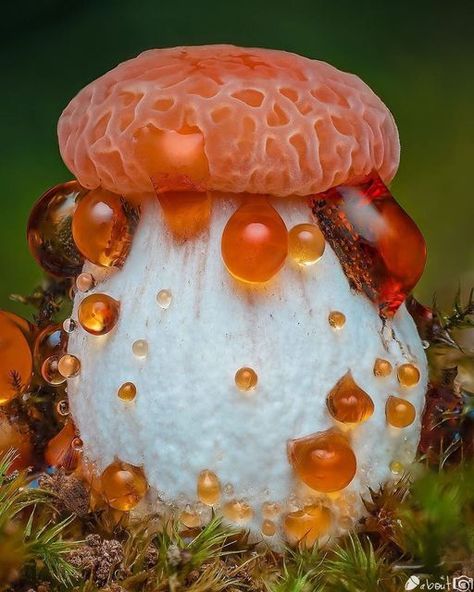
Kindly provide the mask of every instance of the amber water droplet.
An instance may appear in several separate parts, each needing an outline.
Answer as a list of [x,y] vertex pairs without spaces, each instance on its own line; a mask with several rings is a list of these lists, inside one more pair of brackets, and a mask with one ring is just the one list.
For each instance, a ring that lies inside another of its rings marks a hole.
[[391,462],[389,467],[391,472],[396,475],[397,475],[401,474],[404,470],[404,465],[400,462],[395,460]]
[[333,429],[316,433],[303,438],[293,440],[288,443],[288,455],[294,470],[301,480],[310,487],[318,491],[327,493],[341,490],[347,486],[355,476],[357,465],[355,454],[352,450],[346,437]]
[[84,293],[88,292],[95,287],[95,280],[91,273],[84,272],[79,275],[76,279],[76,287],[79,292]]
[[272,520],[265,519],[262,524],[261,530],[263,535],[270,537],[275,535],[277,529],[275,524]]
[[247,522],[252,519],[253,515],[253,511],[247,502],[234,500],[228,502],[223,505],[222,512],[225,517],[229,520],[238,524],[243,524]]
[[68,416],[70,412],[69,407],[68,400],[64,399],[58,402],[56,407],[57,411],[60,416],[64,417]]
[[194,237],[209,228],[209,223],[212,205],[212,199],[210,193],[188,192],[167,192],[159,195],[159,200],[163,210],[164,216],[167,226],[177,240],[185,240]]
[[118,461],[112,464],[102,473],[101,480],[102,491],[107,502],[112,508],[122,511],[128,511],[134,508],[143,498],[147,492],[148,486],[144,473],[142,469],[129,464]]
[[61,375],[67,379],[75,377],[80,373],[81,364],[78,358],[74,355],[66,354],[59,359],[58,366],[58,370]]
[[346,322],[346,318],[345,316],[342,312],[338,311],[333,311],[329,313],[328,319],[329,325],[334,329],[338,330],[343,328]]
[[120,307],[120,303],[107,294],[96,293],[85,297],[79,305],[78,314],[79,323],[86,331],[94,335],[103,335],[109,333],[115,326],[119,318]]
[[255,283],[266,282],[276,275],[283,265],[288,253],[288,232],[282,219],[276,210],[264,198],[251,198],[234,212],[224,229],[221,244],[222,256],[227,269],[235,278],[247,282]]
[[370,396],[356,384],[350,372],[347,372],[332,389],[327,397],[327,404],[330,414],[337,420],[343,423],[350,424],[357,424],[365,421],[370,418],[374,411],[374,404]]
[[284,532],[289,542],[293,544],[300,543],[306,547],[312,547],[320,537],[327,533],[331,525],[331,514],[328,508],[314,505],[304,507],[304,509],[289,513],[284,520]]
[[375,376],[380,377],[385,377],[389,376],[392,371],[392,364],[387,360],[378,358],[375,360],[373,372]]
[[181,512],[180,516],[180,520],[183,525],[187,528],[191,529],[200,527],[202,523],[201,518],[198,512],[194,511],[190,506],[187,506],[185,510]]
[[8,315],[0,311],[0,405],[7,404],[16,397],[26,391],[30,384],[32,376],[33,366],[33,358],[28,340],[19,325]]
[[69,334],[73,333],[77,326],[76,322],[71,318],[67,318],[63,323],[63,330],[68,334]]
[[172,295],[171,291],[166,289],[161,289],[157,294],[156,298],[159,305],[162,309],[168,309],[171,303],[172,299]]
[[51,356],[55,356],[59,359],[65,352],[67,345],[67,335],[64,331],[62,325],[58,324],[54,324],[47,327],[38,334],[35,340],[33,352],[35,367],[40,370],[44,361]]
[[145,358],[148,354],[149,348],[148,343],[145,339],[140,339],[135,341],[132,345],[132,351],[134,355],[138,358]]
[[312,202],[312,210],[326,239],[334,250],[352,287],[364,293],[379,306],[382,313],[388,316],[393,315],[418,281],[423,271],[426,259],[426,246],[422,234],[414,222],[398,204],[380,178],[374,175],[371,179],[356,186],[338,186],[315,196]]
[[63,384],[67,379],[59,372],[59,362],[60,358],[54,355],[47,358],[44,361],[41,367],[41,374],[43,378],[47,383],[51,385],[56,386]]
[[420,372],[418,368],[414,365],[410,363],[400,365],[397,369],[397,375],[399,383],[404,387],[409,388],[413,387],[420,382]]
[[215,473],[208,470],[204,470],[199,474],[197,488],[197,496],[201,502],[207,505],[214,505],[219,502],[221,494],[221,488],[219,480]]
[[59,277],[71,277],[80,273],[83,263],[83,259],[74,242],[71,229],[72,219],[78,200],[88,192],[75,181],[71,181],[52,188],[39,198],[32,210],[28,222],[27,233],[28,243],[31,253],[46,272]]
[[246,367],[238,369],[235,375],[235,383],[238,389],[245,392],[255,389],[257,385],[258,377],[255,371],[252,368]]
[[48,465],[54,467],[61,467],[68,471],[72,471],[77,468],[79,461],[82,448],[78,448],[75,442],[78,438],[76,433],[76,429],[72,421],[68,420],[62,429],[54,438],[49,441],[45,451],[45,459]]
[[121,267],[125,261],[130,249],[133,237],[138,221],[139,213],[125,198],[100,188],[91,191],[81,198],[74,214],[72,224],[73,237],[78,249],[86,259],[97,265],[105,267]]
[[117,393],[119,398],[125,401],[132,401],[136,398],[137,390],[135,384],[131,382],[126,382],[120,386]]
[[296,225],[290,230],[288,235],[289,241],[289,255],[294,261],[300,265],[310,265],[316,263],[323,255],[325,248],[325,240],[323,235],[319,228],[313,224],[305,223]]
[[275,518],[280,514],[282,509],[280,504],[276,502],[265,502],[262,506],[262,513],[264,518],[273,520]]
[[398,428],[403,428],[412,424],[416,416],[416,408],[408,401],[391,395],[387,400],[386,405],[386,414],[387,422],[391,425]]

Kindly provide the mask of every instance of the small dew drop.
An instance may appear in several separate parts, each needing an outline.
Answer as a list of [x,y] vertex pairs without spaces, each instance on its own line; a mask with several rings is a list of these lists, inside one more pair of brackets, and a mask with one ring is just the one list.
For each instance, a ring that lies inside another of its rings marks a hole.
[[104,335],[110,332],[118,322],[120,310],[120,303],[107,294],[95,293],[84,298],[80,304],[78,310],[78,318],[81,325],[86,331],[94,335]]
[[80,373],[81,365],[79,360],[75,355],[66,354],[59,359],[58,366],[58,371],[63,377],[67,379],[75,377]]
[[402,473],[404,469],[404,467],[402,463],[396,460],[395,460],[391,462],[389,466],[390,470],[393,474],[398,475]]
[[201,516],[188,505],[185,509],[180,515],[180,520],[183,525],[187,528],[199,528],[202,524],[201,520]]
[[377,358],[375,362],[373,371],[375,376],[380,377],[387,377],[392,371],[392,364],[388,360]]
[[75,437],[72,441],[72,447],[75,451],[79,451],[83,449],[83,442],[81,438],[79,437]]
[[63,326],[64,331],[69,334],[73,333],[77,326],[76,322],[71,318],[69,318],[64,321]]
[[54,355],[47,358],[44,361],[41,367],[41,374],[44,380],[49,384],[56,386],[62,384],[66,381],[66,378],[60,373],[58,368],[59,364],[59,357]]
[[409,388],[414,387],[419,382],[420,378],[420,371],[415,365],[410,363],[406,363],[399,366],[397,370],[397,375],[399,383],[404,387]]
[[90,291],[95,285],[95,280],[91,273],[81,273],[76,279],[76,287],[78,291],[84,293]]
[[311,265],[317,262],[323,255],[325,248],[325,240],[323,235],[319,228],[313,224],[305,223],[294,226],[289,232],[289,255],[295,262],[302,266]]
[[157,294],[156,299],[159,305],[162,309],[168,309],[171,303],[172,299],[172,295],[171,291],[166,289],[161,289]]
[[346,318],[344,314],[342,312],[338,311],[333,311],[329,314],[328,319],[329,325],[334,329],[338,330],[343,328],[346,322]]
[[253,515],[253,510],[247,502],[235,500],[225,503],[222,510],[225,517],[229,520],[236,523],[241,524],[245,523],[252,519]]
[[422,340],[422,345],[424,349],[428,349],[430,347],[430,343],[426,340]]
[[258,377],[256,373],[252,368],[247,367],[243,367],[236,371],[235,378],[235,383],[238,389],[241,391],[247,392],[256,388],[258,380]]
[[146,358],[148,354],[149,346],[148,348],[148,343],[147,341],[143,339],[139,339],[133,343],[132,348],[133,354],[138,358]]
[[197,486],[197,496],[201,502],[207,505],[214,505],[218,503],[221,495],[221,488],[219,480],[216,474],[209,470],[204,470],[199,474]]
[[276,531],[276,526],[274,522],[270,520],[267,519],[263,521],[261,529],[263,535],[271,537],[271,536],[275,535]]
[[136,398],[137,390],[135,384],[131,382],[126,382],[120,386],[117,393],[119,398],[125,401],[132,401]]
[[64,417],[68,416],[70,412],[69,409],[69,405],[67,400],[63,399],[58,402],[56,407],[57,411],[60,416]]

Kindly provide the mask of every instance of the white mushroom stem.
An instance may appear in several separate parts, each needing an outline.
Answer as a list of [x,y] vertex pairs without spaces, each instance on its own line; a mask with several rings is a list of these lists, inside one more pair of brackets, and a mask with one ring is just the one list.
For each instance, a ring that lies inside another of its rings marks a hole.
[[[288,260],[280,274],[265,286],[253,287],[237,283],[223,266],[220,249],[223,228],[238,204],[235,200],[216,199],[208,232],[180,245],[168,232],[158,201],[148,204],[135,236],[131,252],[122,270],[111,273],[87,264],[85,268],[99,280],[94,291],[109,294],[121,302],[120,320],[114,330],[104,337],[93,337],[79,327],[70,337],[68,351],[82,360],[81,374],[67,383],[72,413],[84,443],[85,454],[102,470],[116,458],[143,467],[151,487],[164,501],[180,505],[197,503],[196,485],[199,472],[208,468],[233,489],[232,498],[247,501],[255,512],[251,527],[260,531],[262,502],[279,501],[289,510],[321,496],[333,507],[336,518],[346,511],[355,519],[363,512],[360,497],[393,477],[389,466],[394,459],[406,466],[413,460],[420,434],[420,423],[427,380],[427,366],[424,351],[412,319],[402,305],[392,322],[395,339],[384,330],[375,306],[363,296],[352,292],[339,262],[329,245],[319,263],[303,268]],[[350,485],[339,496],[322,496],[299,483],[287,459],[287,441],[335,426],[326,406],[327,393],[349,369],[356,383],[370,395],[376,408],[371,419],[349,431],[358,466],[357,473]],[[389,395],[405,396],[417,409],[417,418],[412,425],[401,430],[387,426],[384,406]],[[303,200],[280,200],[273,202],[288,227],[313,220]],[[401,389],[396,376],[396,366],[408,362],[416,363],[422,375],[417,387]],[[247,365],[258,373],[258,388],[247,394],[238,391],[233,380],[236,370]],[[388,359],[395,369],[388,378],[374,377],[373,369],[376,358]],[[136,400],[127,404],[116,395],[120,385],[130,381],[137,386]],[[328,324],[328,314],[335,310],[343,312],[347,320],[342,330],[335,330]],[[148,357],[139,360],[132,352],[132,344],[139,339],[148,341]],[[171,290],[172,302],[168,309],[162,309],[155,298],[161,289]],[[73,317],[77,320],[77,311],[84,294],[76,295]],[[333,531],[340,529],[335,521]]]

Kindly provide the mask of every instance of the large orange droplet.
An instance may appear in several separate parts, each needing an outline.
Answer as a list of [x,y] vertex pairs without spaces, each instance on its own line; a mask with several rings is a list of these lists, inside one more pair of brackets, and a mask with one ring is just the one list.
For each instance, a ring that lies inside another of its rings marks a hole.
[[108,467],[103,473],[101,477],[101,488],[104,496],[108,504],[113,508],[122,511],[128,511],[134,508],[146,494],[148,487],[147,481],[142,469],[129,464],[118,461]]
[[138,220],[138,211],[122,197],[100,188],[86,194],[79,202],[73,216],[72,231],[75,244],[83,256],[94,264],[106,267],[121,267],[125,261],[131,246],[133,236]]
[[4,405],[26,390],[30,384],[32,375],[33,365],[33,359],[29,344],[21,328],[6,314],[0,311],[0,405]]
[[391,395],[386,402],[386,414],[387,422],[391,425],[398,428],[403,428],[412,424],[416,416],[416,408],[408,401]]
[[28,221],[27,234],[28,243],[31,253],[44,270],[53,275],[63,277],[71,277],[80,273],[83,263],[82,257],[75,245],[72,237],[71,226],[72,217],[81,196],[87,192],[77,181],[71,181],[52,188],[39,198],[32,210]]
[[294,544],[299,543],[306,547],[312,547],[320,537],[327,533],[331,524],[331,515],[328,508],[315,505],[306,506],[303,510],[301,510],[289,513],[284,520],[284,530],[286,537],[290,543]]
[[288,253],[288,232],[284,222],[278,213],[264,198],[254,197],[248,200],[232,215],[224,229],[221,244],[223,260],[229,272],[239,280],[256,283],[269,281],[282,268]]
[[79,305],[78,314],[78,318],[81,325],[86,331],[94,335],[102,335],[106,334],[112,330],[118,321],[120,308],[120,303],[107,294],[96,293],[86,297]]
[[374,412],[374,404],[370,396],[356,384],[349,370],[337,383],[330,392],[327,398],[327,404],[329,411],[334,418],[342,423],[351,424],[361,423],[367,420]]
[[52,467],[59,467],[63,468],[67,471],[72,471],[77,468],[81,455],[81,447],[77,445],[78,439],[75,426],[73,422],[69,419],[57,435],[49,441],[45,451],[45,460],[48,465]]
[[211,211],[212,201],[210,193],[186,192],[167,192],[159,195],[159,199],[167,225],[175,237],[181,240],[185,240],[198,234],[208,227]]
[[178,131],[168,130],[159,130],[151,125],[147,125],[137,131],[133,139],[135,153],[141,164],[151,180],[154,188],[158,194],[170,191],[204,191],[209,177],[208,161],[204,149],[204,138],[198,128],[187,126]]
[[288,453],[289,459],[296,473],[303,482],[313,489],[326,493],[338,491],[346,487],[355,476],[357,465],[355,454],[352,450],[346,437],[333,429],[313,434],[303,438],[293,440],[288,443]]

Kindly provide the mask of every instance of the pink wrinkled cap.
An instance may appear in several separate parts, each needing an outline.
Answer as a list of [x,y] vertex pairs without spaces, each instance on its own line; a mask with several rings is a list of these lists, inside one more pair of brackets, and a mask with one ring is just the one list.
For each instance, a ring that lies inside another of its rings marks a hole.
[[399,142],[397,129],[391,113],[370,88],[355,75],[342,72],[326,63],[277,50],[239,48],[228,44],[151,50],[121,64],[80,91],[63,112],[58,123],[59,146],[64,162],[82,185],[91,189],[99,186],[119,194],[128,195],[153,191],[210,190],[236,193],[245,192],[282,196],[315,194],[340,184],[351,184],[376,171],[387,184],[395,175],[399,161]]

